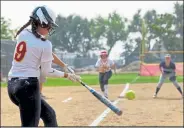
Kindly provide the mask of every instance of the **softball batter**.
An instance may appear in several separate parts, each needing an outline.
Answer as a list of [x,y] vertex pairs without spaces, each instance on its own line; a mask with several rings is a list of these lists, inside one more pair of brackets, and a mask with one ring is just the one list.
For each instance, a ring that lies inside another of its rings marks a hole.
[[[8,75],[9,76],[8,85],[8,94],[10,99],[13,103],[19,107],[21,123],[21,127],[38,127],[39,122],[40,118],[44,121],[44,126],[49,127],[58,127],[56,116],[56,114],[54,110],[45,100],[41,99],[40,94],[39,82],[38,78],[40,77],[40,71],[39,67],[41,66],[41,73],[45,76],[50,77],[67,78],[72,81],[76,82],[76,81],[80,80],[80,77],[75,75],[76,74],[65,73],[52,68],[51,64],[53,59],[52,52],[52,43],[45,38],[49,35],[47,34],[51,35],[53,31],[58,25],[55,23],[56,17],[55,13],[49,8],[46,6],[39,6],[34,9],[30,17],[30,20],[22,27],[20,29],[16,34],[17,38],[17,43],[15,49],[12,65]],[[32,30],[24,29],[30,25]]]
[[111,78],[112,74],[112,70],[110,69],[115,69],[115,65],[113,61],[108,58],[108,54],[107,51],[104,50],[100,52],[100,58],[96,63],[95,68],[96,66],[98,73],[99,71],[99,81],[101,90],[106,98],[108,98],[108,80]]
[[178,83],[176,79],[176,75],[175,71],[176,67],[175,68],[175,63],[171,61],[171,57],[168,53],[166,56],[165,54],[165,61],[161,62],[159,66],[160,70],[162,74],[160,76],[159,82],[156,88],[156,90],[153,96],[155,98],[156,98],[159,91],[164,82],[165,79],[168,78],[169,78],[169,79],[174,85],[182,96],[183,97],[181,88]]

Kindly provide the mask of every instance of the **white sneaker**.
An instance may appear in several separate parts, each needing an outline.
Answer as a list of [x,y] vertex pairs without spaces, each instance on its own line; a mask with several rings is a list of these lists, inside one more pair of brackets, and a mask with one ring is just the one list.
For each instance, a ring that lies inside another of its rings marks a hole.
[[156,92],[153,96],[153,98],[156,98],[157,97]]

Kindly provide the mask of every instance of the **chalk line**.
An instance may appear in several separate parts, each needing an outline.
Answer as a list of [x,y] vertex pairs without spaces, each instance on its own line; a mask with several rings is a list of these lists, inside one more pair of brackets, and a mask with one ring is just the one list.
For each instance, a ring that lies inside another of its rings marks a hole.
[[67,102],[73,99],[71,98],[73,97],[70,97],[66,99],[61,102]]
[[[98,126],[98,125],[107,115],[111,110],[112,109],[107,108],[97,119],[92,122],[89,126]],[[118,98],[118,99],[113,102],[114,105],[116,105],[121,99]]]
[[[89,126],[97,126],[107,115],[111,110],[112,109],[107,108],[97,119],[92,122]],[[126,91],[127,91],[129,87],[129,83],[127,83],[124,89],[120,95],[124,95]],[[113,102],[113,105],[115,105],[122,99],[119,98],[117,99]]]
[[[89,126],[98,126],[98,125],[107,115],[110,111],[111,111],[108,107],[97,119],[92,122]],[[135,78],[129,83],[126,83],[124,90],[121,92],[120,96],[124,97],[125,93],[127,92],[125,91],[128,91],[130,83],[134,83],[136,80],[137,82],[137,79],[141,76],[136,76],[136,78]],[[112,103],[114,104],[115,106],[118,102],[122,100],[127,100],[125,99],[121,99],[119,98]]]

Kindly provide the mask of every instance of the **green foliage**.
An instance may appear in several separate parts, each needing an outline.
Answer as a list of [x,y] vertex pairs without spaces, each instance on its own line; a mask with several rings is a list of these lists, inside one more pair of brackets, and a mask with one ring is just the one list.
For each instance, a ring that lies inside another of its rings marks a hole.
[[[183,3],[181,4],[177,2],[176,1],[174,8],[174,13],[170,14],[171,13],[157,14],[156,10],[148,10],[142,18],[140,14],[141,10],[139,10],[134,14],[133,19],[128,27],[128,34],[135,33],[140,33],[142,37],[132,38],[133,37],[127,38],[126,44],[123,44],[124,51],[121,56],[125,58],[125,64],[128,64],[129,62],[134,60],[133,56],[139,56],[140,54],[139,50],[142,52],[149,50],[150,50],[151,46],[151,41],[156,41],[156,44],[161,44],[169,51],[179,51],[179,50],[183,51]],[[136,43],[134,48],[133,43],[134,42]],[[143,44],[142,48],[140,48],[141,44]],[[144,20],[144,24],[142,24],[143,22]],[[128,43],[128,42],[132,42],[132,43]],[[159,49],[156,50],[159,51]],[[134,54],[137,53],[136,55]]]
[[[141,10],[136,10],[138,11],[134,14],[133,19],[128,26],[127,34],[127,38],[125,40],[127,41],[123,42],[126,44],[123,44],[123,48],[124,52],[122,52],[121,57],[123,57],[125,60],[125,65],[126,65],[132,62],[133,61],[135,61],[135,58],[138,58],[141,47],[141,38],[139,37],[134,38],[128,35],[131,35],[133,33],[141,33],[142,29],[142,19],[140,14],[141,12]],[[135,47],[134,45],[135,42]]]
[[167,50],[170,51],[182,50],[183,43],[180,42],[178,37],[176,35],[176,29],[174,29],[172,28],[177,25],[172,24],[174,23],[174,18],[172,14],[167,14],[167,13],[163,15],[158,15],[154,23],[152,25],[151,23],[152,32],[155,36],[159,38],[161,40],[158,42],[162,42]]
[[92,21],[93,26],[91,26],[91,29],[90,29],[93,36],[91,36],[97,40],[103,39],[107,39],[106,45],[109,47],[108,52],[109,55],[113,47],[116,43],[118,41],[122,41],[126,39],[127,37],[127,32],[125,28],[125,25],[127,21],[127,19],[121,17],[118,13],[114,11],[112,14],[111,12],[107,18],[105,18],[100,16],[96,18]]
[[184,20],[183,11],[183,3],[181,4],[180,5],[177,1],[174,6],[174,23],[176,26],[176,34],[178,34],[182,37],[180,38],[183,38],[183,18]]
[[59,26],[56,30],[55,34],[51,37],[50,38],[50,39],[53,43],[53,47],[59,49],[60,49],[63,51],[71,52],[72,53],[76,53],[83,56],[87,56],[90,50],[95,50],[95,48],[98,48],[98,44],[93,42],[91,37],[90,28],[90,22],[85,18],[84,20],[83,18],[79,16],[71,15],[65,18],[60,15],[59,14],[56,20],[56,21]]
[[13,33],[14,31],[10,29],[11,21],[6,19],[3,17],[1,17],[1,39],[7,39],[11,40],[13,36]]

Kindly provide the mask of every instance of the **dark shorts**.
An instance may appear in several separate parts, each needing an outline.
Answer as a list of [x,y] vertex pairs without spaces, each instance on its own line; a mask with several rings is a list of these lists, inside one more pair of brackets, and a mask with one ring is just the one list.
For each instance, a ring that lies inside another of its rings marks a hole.
[[53,126],[51,127],[57,126],[57,124],[55,112],[52,108],[47,102],[42,99],[41,99],[40,95],[39,82],[37,78],[20,79],[16,78],[12,78],[12,79],[8,81],[8,94],[10,99],[13,103],[19,107],[21,120],[21,126],[24,127],[38,127],[40,117],[43,121],[45,126]]

